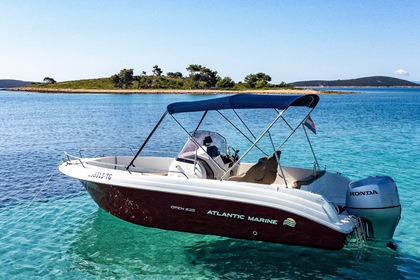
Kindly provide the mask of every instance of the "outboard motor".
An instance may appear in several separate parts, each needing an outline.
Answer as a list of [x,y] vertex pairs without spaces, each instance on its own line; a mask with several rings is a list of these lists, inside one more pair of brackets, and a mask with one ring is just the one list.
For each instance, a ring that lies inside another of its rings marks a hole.
[[396,227],[400,219],[401,213],[401,207],[397,187],[393,179],[388,176],[378,176],[374,177],[369,177],[358,181],[350,182],[346,198],[347,213],[360,217],[367,222],[367,237],[375,240],[376,241],[389,241],[393,236]]

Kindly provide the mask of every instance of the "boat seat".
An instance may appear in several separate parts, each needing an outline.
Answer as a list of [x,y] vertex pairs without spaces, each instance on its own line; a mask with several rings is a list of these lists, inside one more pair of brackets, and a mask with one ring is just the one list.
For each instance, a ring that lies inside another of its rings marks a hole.
[[326,174],[326,170],[321,170],[323,171],[317,171],[315,175],[313,175],[313,174],[305,178],[294,182],[293,184],[293,188],[295,188],[300,189],[302,185],[308,185],[312,183],[316,180]]
[[255,183],[264,184],[273,184],[277,176],[278,160],[277,160],[280,156],[280,151],[276,151],[277,156],[274,154],[267,158],[266,157],[262,158],[246,172],[236,176],[232,176],[227,179],[230,181],[235,181]]

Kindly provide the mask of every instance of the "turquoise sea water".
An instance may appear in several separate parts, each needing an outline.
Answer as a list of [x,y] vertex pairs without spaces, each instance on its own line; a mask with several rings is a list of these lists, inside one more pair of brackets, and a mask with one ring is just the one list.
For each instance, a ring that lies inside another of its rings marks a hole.
[[[420,197],[419,193],[420,171],[420,89],[350,89],[360,94],[332,95],[321,95],[321,102],[311,115],[317,127],[317,135],[311,137],[320,164],[329,170],[338,171],[351,178],[356,179],[372,175],[388,175],[394,178],[398,186],[403,209],[402,218],[394,236],[394,242],[399,245],[397,251],[369,246],[361,250],[347,249],[331,251],[176,232],[140,227],[122,221],[100,210],[77,181],[54,172],[65,151],[73,152],[82,147],[139,147],[170,102],[208,98],[213,96],[171,95],[40,94],[0,91],[0,279],[420,279]],[[162,135],[162,142],[169,143],[178,135],[170,130],[167,135]],[[52,174],[52,179],[44,185]]]

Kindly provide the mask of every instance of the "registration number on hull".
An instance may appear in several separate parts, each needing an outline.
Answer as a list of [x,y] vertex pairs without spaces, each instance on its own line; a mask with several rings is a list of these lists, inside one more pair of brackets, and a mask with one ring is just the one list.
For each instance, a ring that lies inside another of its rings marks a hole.
[[112,179],[112,175],[114,174],[111,173],[99,172],[95,172],[88,175],[89,178],[94,178],[101,179],[110,180]]

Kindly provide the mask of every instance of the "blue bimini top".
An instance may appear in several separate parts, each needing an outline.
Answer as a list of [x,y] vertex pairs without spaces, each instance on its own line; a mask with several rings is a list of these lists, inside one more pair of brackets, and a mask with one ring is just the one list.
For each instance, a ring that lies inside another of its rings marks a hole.
[[311,108],[315,108],[319,100],[319,96],[314,94],[302,95],[267,95],[245,94],[238,94],[234,95],[211,99],[197,101],[183,102],[178,102],[172,103],[167,106],[167,110],[169,114],[204,111],[230,109],[252,109],[271,108],[283,110],[291,106],[302,106]]

